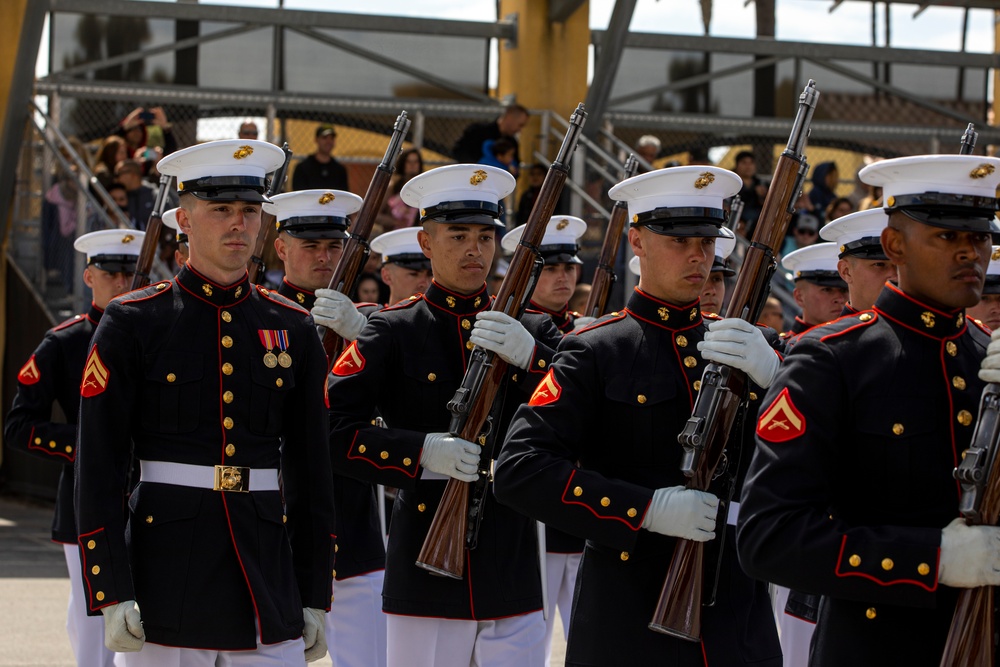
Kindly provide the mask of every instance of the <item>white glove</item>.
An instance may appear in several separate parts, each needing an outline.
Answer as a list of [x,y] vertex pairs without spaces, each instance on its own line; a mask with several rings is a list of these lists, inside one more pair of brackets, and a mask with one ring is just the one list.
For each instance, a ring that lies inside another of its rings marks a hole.
[[942,531],[939,564],[938,579],[941,584],[958,588],[968,588],[1000,585],[1000,528],[989,526],[968,526],[961,517],[950,522]]
[[474,482],[477,478],[481,447],[477,444],[453,436],[448,433],[431,433],[426,435],[420,457],[420,465],[428,470],[457,479],[464,482]]
[[500,311],[484,311],[479,313],[469,339],[476,345],[495,353],[511,365],[526,370],[531,360],[535,346],[535,340],[519,321]]
[[1000,329],[991,333],[991,341],[987,348],[986,355],[981,363],[981,368],[978,374],[979,378],[985,382],[993,382],[1000,383]]
[[325,639],[325,611],[313,608],[303,608],[304,625],[303,636],[305,647],[305,662],[313,662],[325,656],[327,652],[327,645]]
[[714,539],[719,500],[714,494],[677,486],[656,489],[641,527],[656,533],[702,542]]
[[139,607],[134,600],[130,600],[102,608],[101,610],[104,617],[105,639],[105,645],[108,650],[115,652],[137,652],[142,649],[145,639],[144,631],[141,622]]
[[316,324],[323,326],[333,331],[349,342],[357,338],[367,321],[364,315],[359,312],[349,297],[335,290],[329,289],[319,289],[315,291],[316,299],[311,314]]
[[697,344],[697,349],[701,352],[704,359],[729,366],[744,371],[757,384],[763,388],[769,387],[778,371],[779,361],[777,353],[771,348],[758,328],[746,321],[739,318],[727,318],[709,323],[707,332],[703,341]]
[[574,322],[574,326],[572,331],[575,332],[585,328],[597,320],[597,318],[588,316],[582,316],[577,318]]

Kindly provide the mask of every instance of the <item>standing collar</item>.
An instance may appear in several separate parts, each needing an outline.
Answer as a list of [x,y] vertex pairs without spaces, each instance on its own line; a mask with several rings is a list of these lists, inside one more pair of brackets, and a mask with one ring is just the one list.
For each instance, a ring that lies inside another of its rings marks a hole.
[[637,287],[629,299],[626,309],[630,314],[639,319],[665,329],[674,330],[683,330],[702,324],[702,318],[698,299],[683,305],[675,305],[656,298],[644,292]]
[[800,316],[795,316],[792,326],[790,330],[790,335],[797,335],[806,332],[815,326],[808,323]]
[[569,310],[568,304],[558,311],[554,311],[544,307],[533,301],[529,301],[529,308],[549,315],[558,329],[563,333],[570,331],[573,327],[575,317],[573,312]]
[[230,285],[221,285],[200,274],[186,263],[177,274],[176,281],[181,288],[191,293],[198,298],[217,307],[223,307],[232,305],[246,298],[251,291],[252,287],[245,271],[240,280]]
[[962,333],[967,328],[963,309],[942,310],[923,303],[902,291],[891,283],[887,283],[876,300],[874,310],[902,326],[929,337],[939,339],[952,338]]
[[278,293],[309,311],[314,304],[316,299],[315,292],[302,288],[298,287],[291,283],[285,278],[279,288]]
[[104,312],[104,310],[96,306],[95,302],[91,302],[90,308],[86,316],[89,319],[95,324],[99,322]]
[[467,295],[462,295],[447,289],[433,280],[424,295],[425,300],[436,307],[455,316],[470,315],[486,309],[490,306],[491,302],[485,282],[477,292]]

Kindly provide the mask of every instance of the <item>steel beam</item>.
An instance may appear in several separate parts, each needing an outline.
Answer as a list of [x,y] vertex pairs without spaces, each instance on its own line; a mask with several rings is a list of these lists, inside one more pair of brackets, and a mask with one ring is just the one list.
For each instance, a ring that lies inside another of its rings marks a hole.
[[624,44],[629,33],[629,27],[636,4],[636,0],[616,0],[608,28],[603,34],[603,43],[595,49],[596,59],[593,78],[585,100],[585,106],[592,122],[584,126],[583,135],[592,138],[596,135],[607,107],[610,94],[622,56]]
[[586,0],[549,0],[549,6],[548,17],[550,22],[561,23],[566,21],[578,9],[584,4]]
[[758,60],[754,60],[727,68],[704,73],[658,86],[630,93],[608,101],[610,106],[616,106],[647,97],[676,90],[681,90],[702,84],[719,78],[774,65],[785,58],[774,56]]

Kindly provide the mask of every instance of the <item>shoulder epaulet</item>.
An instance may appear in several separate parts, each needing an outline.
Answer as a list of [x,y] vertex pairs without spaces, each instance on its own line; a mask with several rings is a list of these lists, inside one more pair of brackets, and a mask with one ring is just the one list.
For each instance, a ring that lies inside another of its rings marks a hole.
[[378,312],[384,312],[405,309],[411,307],[415,304],[423,300],[424,296],[421,292],[420,294],[411,295],[411,296],[395,304],[387,306]]
[[275,290],[271,290],[259,285],[256,285],[256,291],[262,296],[277,304],[307,315],[309,314],[309,312],[291,300],[281,295]]
[[565,335],[576,335],[605,326],[609,324],[623,320],[627,314],[624,310],[620,311],[614,311],[600,318],[589,325],[578,330],[572,331]]
[[977,319],[967,317],[967,322],[970,321],[972,322],[974,326],[980,330],[988,336],[992,335],[992,330],[981,321]]
[[712,321],[724,319],[717,313],[709,313],[703,311],[702,314],[703,319],[714,320]]
[[856,330],[868,327],[879,319],[877,312],[870,310],[865,310],[840,317],[836,319],[813,328],[805,332],[800,336],[813,338],[818,337],[822,342],[831,338],[841,336]]
[[160,281],[125,293],[117,297],[112,301],[131,302],[135,302],[140,301],[168,293],[172,290],[173,285],[172,281]]
[[59,331],[80,323],[86,320],[86,314],[78,314],[73,317],[66,320],[52,328],[52,331]]

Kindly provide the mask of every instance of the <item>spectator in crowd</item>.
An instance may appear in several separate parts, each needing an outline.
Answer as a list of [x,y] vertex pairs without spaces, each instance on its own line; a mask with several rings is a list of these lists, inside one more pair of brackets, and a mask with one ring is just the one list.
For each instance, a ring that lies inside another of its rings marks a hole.
[[112,134],[104,139],[98,153],[96,163],[92,173],[106,190],[115,180],[115,168],[118,163],[129,157],[124,138]]
[[[638,140],[635,146],[635,152],[637,157],[641,158],[651,166],[659,155],[661,148],[661,142],[655,135],[643,135]],[[650,170],[640,162],[638,173],[644,173]]]
[[247,120],[240,124],[238,132],[238,138],[243,139],[257,139],[259,134],[259,129],[255,122]]
[[811,180],[813,186],[808,195],[813,206],[818,215],[822,216],[828,205],[837,197],[835,190],[839,181],[839,172],[834,162],[822,162],[814,168]]
[[878,186],[872,186],[869,195],[862,199],[857,210],[868,210],[868,209],[881,207],[882,192],[882,188]]
[[808,211],[800,210],[794,214],[790,225],[792,232],[790,237],[786,237],[782,252],[782,256],[786,255],[795,250],[817,243],[819,230],[821,225],[816,215]]
[[854,206],[850,199],[842,197],[837,197],[828,204],[825,214],[825,222],[827,223],[854,212]]
[[400,153],[395,165],[395,169],[391,178],[389,188],[389,193],[378,220],[384,232],[400,228],[414,226],[419,216],[419,210],[409,206],[400,198],[400,191],[407,181],[424,171],[424,165],[419,149],[411,148]]
[[741,218],[745,225],[745,235],[750,238],[760,213],[767,194],[767,187],[757,175],[757,168],[755,158],[751,151],[744,150],[736,154],[734,170],[740,177],[743,183],[739,195],[744,206]]
[[[127,191],[121,182],[114,181],[107,186],[106,189],[112,201],[112,205],[102,204],[103,211],[110,219],[112,225],[117,226],[116,209],[121,212],[124,217],[128,220],[128,202]],[[89,210],[87,221],[87,232],[97,231],[109,228],[108,224],[105,220],[100,211]]]
[[512,104],[494,121],[469,124],[452,149],[452,156],[458,163],[479,163],[483,150],[483,142],[491,139],[495,140],[504,137],[512,141],[514,145],[514,156],[512,173],[517,177],[519,173],[520,162],[519,145],[516,136],[527,122],[529,114],[526,108],[518,104]]
[[775,296],[769,296],[766,301],[762,309],[758,322],[769,327],[779,332],[785,331],[785,327],[782,304]]
[[357,285],[355,303],[382,303],[381,294],[381,282],[375,274],[371,273],[363,273],[360,277]]
[[314,138],[316,145],[316,151],[298,162],[292,176],[292,190],[296,191],[311,189],[330,189],[349,190],[347,172],[345,167],[332,156],[336,143],[337,132],[333,125],[325,124],[317,127]]
[[43,260],[49,281],[60,281],[68,293],[72,292],[74,276],[74,244],[78,223],[79,188],[75,171],[67,171],[59,166],[56,176],[56,181],[46,192],[43,198],[41,213],[41,221],[43,248]]
[[[538,163],[533,163],[528,169],[528,182],[529,186],[522,194],[518,202],[516,214],[516,222],[517,226],[526,224],[528,217],[540,191],[547,171],[545,167]],[[554,213],[560,213],[557,209]]]
[[[151,144],[161,146],[164,155],[168,155],[177,149],[177,143],[172,131],[172,126],[161,107],[146,108],[138,107],[128,114],[119,125],[116,133],[124,139],[128,156],[134,155],[136,150]],[[155,128],[154,133],[149,130]]]
[[713,164],[709,158],[707,150],[703,147],[697,146],[691,148],[688,152],[688,158],[687,165],[699,165],[712,166]]
[[156,190],[143,182],[143,167],[139,161],[132,159],[120,161],[115,169],[115,177],[126,187],[128,202],[128,216],[134,228],[141,230],[145,230],[147,222],[155,204]]
[[478,162],[484,164],[507,170],[513,174],[516,167],[514,163],[516,155],[516,149],[514,143],[509,139],[502,137],[495,140],[485,140],[483,146],[483,152]]

